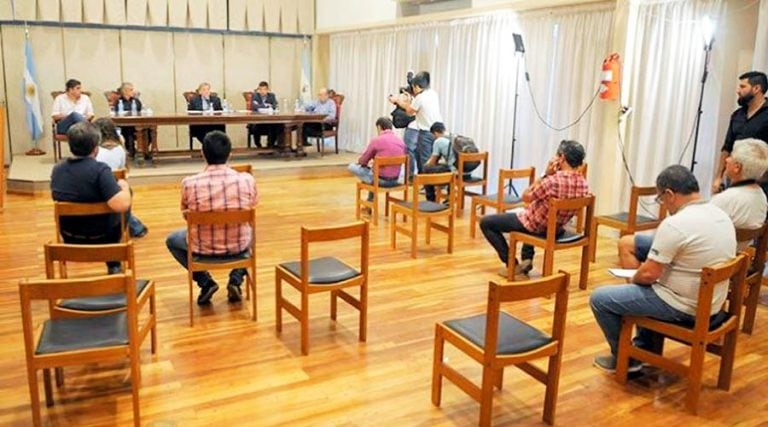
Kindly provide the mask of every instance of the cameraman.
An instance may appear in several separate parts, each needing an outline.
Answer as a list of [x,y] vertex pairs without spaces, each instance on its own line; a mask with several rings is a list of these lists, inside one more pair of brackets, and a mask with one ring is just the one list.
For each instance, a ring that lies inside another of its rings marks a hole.
[[[442,117],[440,112],[438,95],[434,90],[430,89],[430,74],[424,70],[415,75],[411,83],[412,88],[415,96],[410,103],[394,95],[390,96],[389,101],[405,110],[408,115],[416,116],[416,125],[418,129],[418,135],[415,154],[415,162],[419,173],[423,173],[424,165],[431,155],[433,150],[434,137],[430,131],[431,126],[436,122],[442,122]],[[408,137],[406,136],[405,140],[408,145]]]

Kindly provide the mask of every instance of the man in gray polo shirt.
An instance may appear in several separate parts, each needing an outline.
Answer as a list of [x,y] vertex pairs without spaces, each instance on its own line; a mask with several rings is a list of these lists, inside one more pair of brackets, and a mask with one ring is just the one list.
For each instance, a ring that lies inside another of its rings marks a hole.
[[[590,297],[590,305],[611,349],[611,354],[594,358],[594,366],[609,372],[615,371],[622,315],[647,316],[664,321],[677,322],[693,322],[695,316],[702,268],[730,260],[736,255],[736,238],[733,223],[726,213],[716,206],[701,199],[697,179],[688,169],[680,165],[666,167],[657,178],[657,202],[664,205],[671,214],[660,224],[647,258],[639,267],[630,284],[605,286],[595,290]],[[633,345],[652,351],[655,333],[639,327]],[[727,280],[715,286],[711,315],[719,311],[727,296]],[[638,371],[641,367],[639,363],[630,360],[630,372]]]

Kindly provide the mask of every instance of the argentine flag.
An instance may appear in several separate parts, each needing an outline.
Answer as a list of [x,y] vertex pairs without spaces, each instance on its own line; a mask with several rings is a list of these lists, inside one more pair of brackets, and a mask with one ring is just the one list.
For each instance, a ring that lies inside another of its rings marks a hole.
[[23,87],[26,110],[27,125],[34,145],[36,145],[37,140],[42,136],[43,130],[43,121],[38,86],[36,82],[36,72],[33,60],[31,48],[31,43],[28,38],[25,43],[25,66],[23,80]]
[[304,105],[312,101],[311,84],[311,51],[310,44],[306,38],[304,39],[301,64],[300,100]]

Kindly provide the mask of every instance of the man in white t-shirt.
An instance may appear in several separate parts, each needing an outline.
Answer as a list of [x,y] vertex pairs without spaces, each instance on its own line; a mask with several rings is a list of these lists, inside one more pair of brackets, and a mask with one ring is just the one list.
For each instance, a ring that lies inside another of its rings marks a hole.
[[431,126],[436,122],[443,122],[439,105],[439,98],[436,92],[430,88],[430,74],[424,70],[415,75],[411,83],[415,96],[410,103],[405,102],[394,95],[390,97],[390,102],[396,104],[405,110],[407,114],[416,116],[415,122],[418,129],[418,135],[416,155],[416,165],[419,173],[423,173],[424,165],[430,157],[433,151],[433,146],[434,138],[430,131]]
[[81,82],[75,79],[69,79],[65,85],[66,89],[65,93],[58,95],[54,100],[52,108],[52,118],[57,124],[56,130],[58,134],[66,134],[68,129],[76,123],[84,121],[90,121],[94,116],[94,110],[90,98],[86,95],[82,93]]
[[[716,206],[701,199],[697,179],[688,169],[680,165],[674,165],[666,168],[656,179],[657,202],[663,205],[671,214],[660,224],[646,261],[640,265],[630,284],[605,286],[595,290],[589,299],[592,311],[610,346],[611,354],[594,358],[594,366],[606,371],[615,372],[618,341],[623,316],[646,316],[668,322],[693,322],[696,313],[701,271],[703,267],[715,265],[732,259],[736,253],[735,229],[729,216]],[[639,327],[633,345],[654,352],[655,333]],[[715,287],[711,314],[716,314],[721,308],[727,296],[728,284],[726,280]],[[630,359],[630,372],[637,372],[641,367],[639,362]]]

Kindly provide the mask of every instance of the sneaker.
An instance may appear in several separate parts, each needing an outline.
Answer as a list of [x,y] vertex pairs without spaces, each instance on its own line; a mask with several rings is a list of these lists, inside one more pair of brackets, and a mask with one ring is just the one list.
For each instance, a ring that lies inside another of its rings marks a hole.
[[532,260],[530,259],[523,259],[522,262],[516,264],[515,270],[515,274],[518,275],[518,274],[527,275],[533,269]]
[[236,303],[242,301],[242,295],[241,284],[232,282],[229,282],[227,286],[228,296],[228,301],[231,303]]
[[201,286],[200,293],[197,300],[197,305],[206,305],[210,303],[212,296],[219,288],[216,282],[210,279],[205,285]]
[[498,270],[498,275],[502,277],[506,280],[507,280],[507,274],[508,270],[506,266]]
[[141,238],[146,236],[148,233],[148,229],[145,225],[145,227],[135,234],[134,233],[131,237],[137,238]]
[[[599,369],[609,373],[615,373],[616,371],[617,361],[615,356],[611,355],[601,356],[595,357],[593,361],[593,365]],[[639,372],[642,368],[642,362],[638,361],[634,359],[630,359],[630,361],[628,369],[628,373],[632,373]]]

